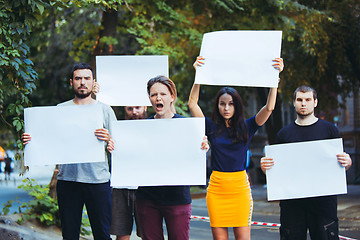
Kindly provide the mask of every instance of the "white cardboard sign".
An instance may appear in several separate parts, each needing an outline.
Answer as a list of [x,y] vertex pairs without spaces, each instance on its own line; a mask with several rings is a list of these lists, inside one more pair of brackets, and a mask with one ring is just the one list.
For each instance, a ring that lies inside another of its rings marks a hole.
[[341,166],[337,160],[336,155],[343,152],[342,138],[337,139],[323,140],[265,146],[265,156],[274,158],[274,166],[266,172],[268,201],[276,200],[302,198],[331,195],[342,194],[347,193],[345,168]]
[[103,141],[98,140],[94,133],[96,129],[103,128],[103,115],[101,105],[97,104],[91,104],[82,106],[66,106],[36,107],[26,108],[24,112],[25,132],[31,134],[31,141],[25,146],[24,153],[25,165],[30,166],[59,164],[79,163],[92,162],[98,162],[105,161],[105,146]]
[[260,87],[278,87],[279,71],[272,66],[274,59],[280,57],[281,49],[282,31],[219,31],[204,34],[200,53],[205,59],[205,65],[197,68],[195,79],[195,83],[199,84],[216,85],[247,86]]
[[205,123],[204,118],[176,118],[174,119],[157,119],[116,121],[111,123],[111,134],[115,142],[115,149],[112,153],[112,169],[111,184],[116,187],[127,186],[148,186],[171,185],[206,185],[206,152],[201,149],[201,144],[205,135]]
[[100,86],[100,91],[97,95],[97,100],[98,100],[112,106],[151,106],[147,92],[147,82],[152,78],[161,75],[168,77],[168,55],[150,56],[113,56],[96,56],[96,79]]

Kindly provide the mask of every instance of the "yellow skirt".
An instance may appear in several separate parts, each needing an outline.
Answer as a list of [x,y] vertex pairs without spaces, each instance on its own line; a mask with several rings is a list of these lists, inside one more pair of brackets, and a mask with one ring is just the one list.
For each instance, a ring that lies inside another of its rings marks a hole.
[[250,226],[253,207],[253,201],[250,186],[246,172],[247,171],[231,172],[223,172],[213,171],[212,173],[207,191],[206,201],[209,214],[211,227],[241,227]]

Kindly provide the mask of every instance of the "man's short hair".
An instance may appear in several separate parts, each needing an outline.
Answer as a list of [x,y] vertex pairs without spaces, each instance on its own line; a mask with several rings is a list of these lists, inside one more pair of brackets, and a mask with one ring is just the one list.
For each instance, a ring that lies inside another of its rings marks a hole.
[[89,65],[86,63],[77,63],[73,65],[70,77],[70,79],[73,79],[73,75],[76,70],[83,69],[87,69],[91,70],[93,77],[94,78],[95,78],[95,74],[93,68]]
[[299,87],[294,91],[293,97],[293,101],[297,100],[296,99],[296,96],[297,92],[303,92],[301,93],[311,92],[313,93],[313,97],[315,101],[317,98],[317,94],[316,90],[311,87],[306,85],[303,85]]

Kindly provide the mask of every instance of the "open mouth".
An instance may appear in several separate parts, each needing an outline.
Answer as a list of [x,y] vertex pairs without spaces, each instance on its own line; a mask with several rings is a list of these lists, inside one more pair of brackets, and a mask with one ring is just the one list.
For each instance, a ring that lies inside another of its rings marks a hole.
[[165,106],[161,103],[157,103],[156,105],[155,103],[155,108],[156,106],[155,111],[157,112],[161,111],[164,107]]

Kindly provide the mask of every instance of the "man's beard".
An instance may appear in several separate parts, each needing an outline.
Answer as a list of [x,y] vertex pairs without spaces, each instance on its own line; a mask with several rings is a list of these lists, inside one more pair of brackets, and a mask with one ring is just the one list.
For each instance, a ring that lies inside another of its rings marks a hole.
[[125,119],[128,120],[132,120],[145,119],[146,117],[146,112],[143,112],[143,113],[137,116],[130,116],[125,113]]
[[74,93],[76,97],[82,99],[86,98],[91,95],[91,91],[90,91],[87,93],[81,93],[74,90]]

